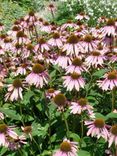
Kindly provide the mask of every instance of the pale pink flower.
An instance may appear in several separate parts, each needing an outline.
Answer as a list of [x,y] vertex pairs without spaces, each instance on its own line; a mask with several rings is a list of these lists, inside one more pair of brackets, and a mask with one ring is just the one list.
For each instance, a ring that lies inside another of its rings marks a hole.
[[67,53],[67,55],[74,56],[78,57],[78,56],[81,51],[83,52],[83,47],[82,47],[80,43],[79,45],[79,41],[77,36],[73,34],[72,34],[68,37],[67,41],[63,46],[63,51],[66,51]]
[[64,76],[63,79],[64,79],[63,86],[67,88],[67,91],[72,91],[74,89],[78,91],[81,89],[79,88],[84,88],[85,82],[81,75],[82,74],[76,73],[75,72],[73,73],[68,76]]
[[25,135],[29,135],[29,136],[32,141],[32,126],[27,126],[23,127],[23,125],[21,128]]
[[77,151],[77,143],[75,142],[71,142],[70,140],[66,139],[64,139],[62,143],[60,145],[60,149],[56,151],[56,153],[52,155],[55,156],[78,156]]
[[3,31],[5,27],[4,26],[1,22],[0,24],[0,31]]
[[0,120],[4,120],[4,115],[1,111],[0,114]]
[[26,34],[22,31],[18,31],[16,35],[16,40],[15,38],[14,43],[25,44],[23,43],[27,44],[31,42],[30,41]]
[[19,26],[15,25],[11,28],[13,29],[9,31],[6,33],[10,36],[12,36],[12,38],[16,37],[17,33],[17,32],[21,30],[21,27],[18,25]]
[[78,20],[83,20],[84,19],[89,20],[89,16],[87,15],[83,12],[79,13],[81,14],[76,14],[78,15],[74,18]]
[[98,81],[98,85],[101,89],[102,87],[102,90],[108,91],[106,90],[111,90],[115,87],[117,87],[117,72],[116,71],[112,71],[108,73],[107,73],[103,76],[104,78],[104,80],[98,80],[97,83]]
[[107,142],[109,135],[109,133],[107,127],[109,126],[106,125],[104,120],[100,118],[96,119],[92,121],[85,121],[85,125],[86,125],[88,129],[87,136],[91,135],[91,137],[97,137],[99,140],[100,137],[104,138]]
[[60,33],[57,33],[55,32],[52,37],[52,39],[51,37],[48,41],[48,45],[49,44],[52,46],[58,46],[56,47],[61,48],[63,46],[62,39],[59,34]]
[[40,87],[41,88],[46,84],[48,83],[49,76],[47,72],[45,70],[43,65],[39,64],[35,64],[32,69],[32,71],[26,78],[26,82],[30,84],[31,85],[35,85],[36,87]]
[[95,50],[96,49],[99,42],[96,38],[95,40],[93,36],[89,34],[90,35],[86,34],[88,35],[83,36],[83,40],[82,38],[83,42],[82,40],[81,44],[83,48],[85,53],[86,52],[87,54],[87,52],[91,52]]
[[13,139],[9,137],[8,140],[8,148],[11,150],[18,150],[16,149],[21,148],[22,145],[27,144],[26,139],[27,138],[23,135],[19,136],[17,136],[17,139]]
[[102,16],[98,18],[98,23],[105,23],[107,20],[108,19],[104,16]]
[[86,68],[84,64],[83,66],[83,62],[82,59],[78,58],[74,58],[71,65],[69,65],[66,69],[66,73],[71,73],[75,72],[81,74],[81,72],[86,71],[88,70]]
[[51,26],[48,22],[44,22],[40,29],[42,31],[47,32],[45,33],[50,33],[51,31]]
[[38,51],[43,53],[45,51],[49,51],[50,49],[48,44],[45,40],[44,38],[39,38],[38,41],[38,43],[35,47],[35,51],[37,51],[38,53]]
[[68,23],[63,24],[61,27],[62,30],[68,28],[75,28],[76,26],[76,24],[69,20],[69,21],[66,22]]
[[56,60],[55,62],[55,66],[57,64],[59,66],[64,69],[69,65],[71,64],[71,60],[70,56],[66,56],[66,52],[60,52],[60,54]]
[[71,106],[68,108],[70,109],[72,114],[82,114],[80,113],[84,112],[88,113],[88,115],[94,118],[95,116],[93,112],[93,107],[91,105],[90,106],[88,102],[85,98],[81,98],[76,102],[71,102]]
[[23,65],[22,63],[20,67],[17,67],[17,69],[14,74],[15,76],[20,75],[26,75],[28,69],[31,70],[31,68],[28,64],[24,63]]
[[110,146],[114,143],[116,147],[117,145],[117,124],[116,124],[112,126],[110,130],[108,142],[109,142],[109,145],[107,146],[112,147]]
[[13,139],[17,139],[18,137],[18,135],[11,129],[13,128],[11,128],[5,124],[0,124],[0,146],[3,146],[7,147],[9,143],[8,141],[8,137],[11,137]]
[[102,28],[101,29],[103,35],[106,36],[106,35],[109,36],[115,36],[116,34],[116,30],[115,23],[114,19],[108,19],[107,24],[107,25]]
[[49,99],[53,98],[58,94],[61,92],[58,90],[54,90],[53,88],[49,88],[51,89],[48,89],[46,93],[46,97]]
[[107,59],[106,55],[100,53],[100,51],[96,50],[98,51],[95,51],[91,52],[91,53],[85,60],[86,65],[89,67],[91,67],[91,66],[95,68],[97,68],[99,66],[103,66],[105,60],[107,60]]
[[11,101],[15,101],[20,99],[24,99],[23,98],[22,94],[23,88],[22,82],[18,79],[15,79],[13,82],[13,84],[9,84],[8,87],[8,92],[5,96],[5,101],[10,100]]

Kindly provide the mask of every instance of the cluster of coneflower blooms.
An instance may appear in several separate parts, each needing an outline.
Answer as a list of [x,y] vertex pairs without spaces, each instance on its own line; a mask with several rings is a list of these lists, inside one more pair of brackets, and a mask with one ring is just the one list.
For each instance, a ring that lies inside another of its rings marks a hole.
[[[90,104],[86,98],[82,97],[78,98],[77,96],[70,101],[68,101],[64,93],[59,88],[54,88],[54,84],[50,87],[49,84],[52,80],[49,74],[51,67],[56,66],[60,68],[62,76],[59,78],[63,81],[62,86],[67,92],[71,92],[74,98],[74,93],[78,93],[82,90],[84,90],[87,83],[87,78],[82,76],[86,73],[92,73],[94,71],[107,68],[107,72],[100,79],[95,81],[95,85],[104,91],[114,91],[117,86],[117,71],[114,67],[114,65],[117,61],[117,19],[100,17],[99,19],[97,27],[90,27],[84,22],[90,18],[86,13],[81,13],[77,15],[74,21],[69,21],[64,24],[60,25],[55,24],[54,22],[50,23],[39,17],[32,11],[28,15],[15,21],[10,31],[5,34],[4,27],[1,23],[0,26],[0,85],[1,89],[7,88],[6,93],[4,96],[5,101],[15,102],[16,101],[23,100],[23,90],[29,90],[31,86],[40,90],[45,88],[45,98],[54,101],[59,111],[64,112],[66,108],[70,109],[70,114],[77,114],[81,115],[85,113],[87,118],[83,122],[84,126],[87,126],[87,136],[96,137],[98,139],[101,137],[105,139],[109,143],[108,147],[110,148],[113,143],[117,147],[117,124],[111,125],[107,125],[103,119],[95,117],[94,108]],[[19,136],[15,133],[14,128],[9,126],[3,122],[0,123],[0,145],[14,149],[20,148],[21,144],[26,144],[26,140],[25,135]],[[71,141],[66,137],[60,145],[60,149],[52,155],[55,156],[77,156],[77,150],[78,146],[76,142]],[[31,135],[31,126],[28,131],[24,126],[23,131]],[[13,83],[9,84],[6,83],[6,79],[10,77],[11,77]],[[1,121],[5,120],[1,111],[0,115]],[[113,105],[112,111],[114,111],[114,107]]]

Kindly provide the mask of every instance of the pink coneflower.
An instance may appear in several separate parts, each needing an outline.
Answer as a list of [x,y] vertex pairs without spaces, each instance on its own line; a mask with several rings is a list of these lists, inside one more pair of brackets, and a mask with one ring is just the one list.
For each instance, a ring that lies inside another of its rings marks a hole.
[[49,88],[51,89],[48,89],[46,93],[46,97],[49,99],[53,98],[58,94],[61,92],[58,90],[54,90],[54,88]]
[[20,75],[18,74],[22,75],[26,75],[26,73],[28,69],[31,70],[31,66],[30,68],[29,65],[26,63],[22,63],[24,64],[21,64],[21,66],[17,68],[16,72],[15,70],[15,76]]
[[3,49],[6,51],[11,51],[12,47],[12,39],[10,37],[6,37],[4,40],[3,44],[2,45]]
[[0,120],[4,120],[4,115],[1,111],[0,114]]
[[59,55],[55,62],[55,64],[56,64],[64,69],[69,65],[71,64],[71,59],[69,55],[67,56],[66,57],[66,52],[64,52],[60,51]]
[[8,31],[8,33],[7,34],[13,37],[16,37],[17,32],[21,30],[21,27],[16,25],[12,27],[12,30]]
[[107,129],[107,125],[106,125],[104,120],[100,118],[97,119],[93,120],[95,121],[85,121],[85,125],[87,125],[88,129],[87,136],[91,135],[91,137],[97,137],[99,139],[101,137],[105,139],[107,142],[109,135],[109,133]]
[[21,56],[23,57],[21,58],[27,58],[31,55],[30,54],[34,53],[34,46],[30,43],[29,43],[24,47],[23,52]]
[[111,90],[115,87],[117,87],[117,72],[116,71],[112,71],[108,73],[106,73],[103,77],[106,79],[97,81],[98,83],[98,85],[101,89],[102,87],[102,90],[108,91],[106,90]]
[[98,40],[95,40],[93,36],[89,34],[88,34],[84,36],[82,40],[83,40],[81,44],[82,45],[84,50],[86,53],[89,52],[94,51],[96,49],[99,42]]
[[22,87],[23,87],[21,80],[17,79],[16,78],[13,82],[13,84],[9,84],[8,87],[8,92],[5,96],[5,100],[6,102],[9,98],[10,101],[20,100],[18,99],[23,99],[22,93],[23,89]]
[[29,136],[32,141],[32,126],[27,126],[23,127],[23,125],[21,128],[24,133],[24,134],[29,135]]
[[64,110],[64,106],[65,108],[67,104],[67,100],[65,95],[61,93],[59,93],[53,97],[53,100],[56,105],[58,108],[58,110],[63,111]]
[[111,36],[115,36],[116,34],[115,30],[116,30],[115,24],[115,20],[113,19],[108,19],[106,26],[104,26],[101,30],[103,35],[106,36],[106,35]]
[[91,53],[85,60],[86,65],[89,67],[91,67],[91,66],[95,68],[97,68],[99,66],[103,66],[105,60],[107,60],[107,59],[106,55],[100,53],[100,51],[96,50],[98,51],[95,51],[91,52]]
[[67,55],[73,56],[77,56],[76,57],[80,54],[78,53],[84,50],[83,49],[82,46],[77,42],[79,41],[77,36],[73,34],[72,34],[68,37],[67,42],[63,47],[63,51],[66,51],[67,53]]
[[18,136],[10,127],[5,124],[0,124],[0,146],[3,146],[7,147],[8,145],[8,137],[10,137],[14,139],[17,139],[18,137]]
[[5,27],[4,26],[1,22],[0,24],[0,31],[3,31]]
[[42,31],[47,32],[45,33],[50,33],[51,31],[51,25],[47,22],[43,22],[43,24],[40,29]]
[[58,46],[56,47],[61,48],[63,45],[62,40],[60,36],[60,34],[55,32],[52,37],[53,38],[49,39],[48,44],[50,44],[52,46]]
[[104,16],[102,16],[98,18],[98,23],[105,23],[107,20],[108,19]]
[[66,87],[67,87],[67,91],[72,91],[70,90],[76,89],[78,92],[80,88],[84,88],[85,82],[83,78],[82,79],[81,74],[75,72],[73,73],[68,76],[64,76],[63,79],[64,79],[63,86]]
[[114,143],[116,147],[117,145],[117,124],[116,124],[112,126],[110,130],[109,139],[108,138],[109,145],[107,146],[112,147],[110,146]]
[[83,63],[82,59],[78,58],[74,58],[71,65],[69,65],[66,69],[66,73],[71,73],[75,72],[81,74],[81,72],[86,71],[88,70],[86,68],[83,64]]
[[49,76],[47,72],[45,70],[44,66],[40,64],[35,64],[32,69],[32,71],[26,78],[26,82],[30,84],[31,85],[35,85],[36,87],[40,87],[41,88],[46,84],[48,83]]
[[93,111],[93,107],[90,105],[89,104],[87,100],[88,99],[82,98],[81,98],[76,102],[71,102],[71,106],[70,107],[71,113],[76,114],[80,114],[85,111],[89,114],[88,115],[94,118],[95,117]]
[[78,146],[77,148],[77,143],[75,142],[71,142],[70,140],[66,139],[65,138],[61,144],[60,143],[60,148],[61,149],[57,150],[55,154],[52,155],[55,156],[77,156],[78,155],[77,152]]
[[75,19],[79,20],[83,20],[84,19],[89,20],[89,16],[87,15],[83,12],[82,12],[76,16]]
[[13,41],[16,43],[23,44],[25,44],[23,43],[28,44],[30,41],[27,36],[23,31],[18,31],[16,35],[16,40]]
[[68,20],[67,23],[63,24],[61,27],[62,30],[68,28],[75,28],[76,26],[77,25],[70,20]]
[[1,45],[0,47],[0,55],[4,55],[5,53]]
[[23,135],[19,136],[18,135],[17,139],[12,139],[10,136],[8,139],[8,148],[11,150],[18,150],[16,149],[21,148],[22,145],[27,144],[26,139],[27,138]]
[[42,52],[50,50],[49,46],[45,39],[43,38],[39,38],[38,41],[38,43],[35,47],[35,51],[36,51],[39,52],[37,51],[44,53]]

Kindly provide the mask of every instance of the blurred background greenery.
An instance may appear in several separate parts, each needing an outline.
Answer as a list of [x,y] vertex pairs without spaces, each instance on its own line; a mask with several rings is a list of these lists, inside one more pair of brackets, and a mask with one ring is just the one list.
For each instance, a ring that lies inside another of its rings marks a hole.
[[57,8],[56,14],[54,20],[58,23],[60,24],[65,22],[65,21],[69,19],[73,19],[76,14],[82,11],[83,13],[83,11],[89,15],[91,16],[91,20],[89,22],[90,25],[96,25],[96,20],[97,22],[98,17],[103,16],[111,17],[115,17],[117,14],[117,1],[115,0],[56,0],[52,1],[48,0],[0,0],[0,22],[4,23],[8,29],[15,20],[16,19],[21,17],[27,14],[29,10],[34,10],[42,17],[46,19],[53,20],[47,8],[47,7],[49,3],[53,3]]

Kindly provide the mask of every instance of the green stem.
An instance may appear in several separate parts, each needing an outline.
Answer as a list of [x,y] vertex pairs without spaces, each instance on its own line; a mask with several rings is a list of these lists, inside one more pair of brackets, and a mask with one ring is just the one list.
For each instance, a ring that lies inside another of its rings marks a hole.
[[66,118],[64,112],[62,112],[62,116],[65,123],[66,129],[66,133],[68,139],[70,134],[68,123]]
[[81,118],[81,134],[80,145],[80,149],[82,147],[82,143],[84,132],[84,123],[83,125],[84,121],[82,115]]
[[49,156],[52,156],[52,152],[53,154],[52,149],[51,136],[51,120],[50,116],[51,118],[48,106],[47,105],[47,110],[48,118],[49,128],[49,132],[48,136],[49,134],[49,139],[50,147],[51,155]]
[[22,104],[20,102],[20,112],[22,125],[25,126],[23,118],[22,108]]
[[111,92],[112,96],[112,113],[114,111],[115,99],[115,90],[113,88]]
[[47,112],[48,119],[49,129],[48,128],[49,132],[48,134],[49,136],[50,151],[51,153],[50,156],[54,155],[53,154],[52,149],[51,136],[51,116],[49,110],[48,104],[49,102],[47,100],[45,91],[44,90],[45,100],[45,105]]
[[40,147],[34,138],[33,136],[32,139],[34,143],[35,143],[41,155],[41,153]]

